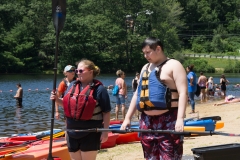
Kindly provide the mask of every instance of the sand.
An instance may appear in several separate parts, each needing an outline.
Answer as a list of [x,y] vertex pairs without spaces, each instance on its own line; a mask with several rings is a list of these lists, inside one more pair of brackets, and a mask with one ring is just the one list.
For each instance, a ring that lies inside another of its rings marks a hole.
[[[225,124],[223,128],[215,131],[220,131],[222,132],[240,134],[240,103],[236,103],[223,105],[219,106],[212,106],[216,101],[214,102],[207,102],[200,104],[196,104],[196,109],[199,113],[199,117],[216,116],[220,116],[222,120]],[[141,145],[138,141],[134,143],[128,144],[118,145],[112,148],[104,149],[100,150],[97,156],[97,160],[144,160]],[[223,144],[240,143],[240,137],[235,137],[216,135],[208,136],[188,137],[184,138],[184,143],[183,147],[184,151],[183,155],[192,155],[191,148],[197,148],[201,147],[212,146]],[[191,108],[188,105],[186,112],[186,118],[190,118],[192,116],[189,113]]]

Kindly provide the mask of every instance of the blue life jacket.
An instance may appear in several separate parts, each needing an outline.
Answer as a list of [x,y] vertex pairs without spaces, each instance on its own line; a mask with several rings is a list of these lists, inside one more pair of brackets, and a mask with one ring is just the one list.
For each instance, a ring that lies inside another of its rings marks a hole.
[[175,89],[170,89],[162,82],[160,78],[161,70],[162,66],[170,59],[168,59],[165,61],[149,73],[148,70],[150,64],[147,65],[146,70],[144,70],[140,77],[139,85],[137,93],[137,108],[139,111],[150,110],[166,110],[166,109],[170,110],[174,109],[178,109],[178,107],[171,107],[171,102],[176,101],[178,101],[178,99],[172,99],[172,92],[177,92],[177,90]]

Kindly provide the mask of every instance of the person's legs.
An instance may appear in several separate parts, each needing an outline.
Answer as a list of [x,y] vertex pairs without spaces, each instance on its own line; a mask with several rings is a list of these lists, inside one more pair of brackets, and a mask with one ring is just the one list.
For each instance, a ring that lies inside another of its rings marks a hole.
[[116,104],[115,111],[115,119],[118,120],[118,117],[119,105]]
[[119,95],[120,101],[122,108],[122,114],[124,120],[125,118],[125,96],[121,95]]
[[87,135],[79,139],[72,138],[68,136],[67,137],[67,143],[69,152],[71,159],[72,160],[95,160],[97,155],[97,151],[100,150],[100,146],[101,144],[100,140],[101,134],[100,132],[97,133],[93,132],[95,133],[90,133]]
[[206,87],[201,87],[201,100],[202,102],[205,101],[206,97]]
[[115,114],[115,119],[118,120],[118,117],[119,113],[118,115],[120,104],[121,104],[120,99],[118,94],[116,97],[116,101]]
[[22,107],[22,98],[19,98],[19,107]]
[[194,98],[195,94],[194,92],[188,92],[188,96],[190,101],[191,109],[192,107],[192,112],[190,113],[194,113],[195,111],[195,102]]
[[82,160],[95,160],[97,155],[97,151],[91,151],[83,152],[82,150],[81,154]]
[[79,150],[75,152],[69,152],[69,153],[71,160],[82,160],[82,158],[80,150]]
[[[141,141],[145,159],[151,159],[158,160],[162,159],[171,160],[180,160],[182,156],[183,152],[183,139],[181,136],[177,135],[168,134],[154,133],[140,133]],[[140,127],[140,129],[163,130],[174,130],[175,128],[176,119],[177,115],[177,110],[173,111],[170,111],[161,115],[157,116],[147,116],[144,112],[141,114],[141,118],[139,123]]]

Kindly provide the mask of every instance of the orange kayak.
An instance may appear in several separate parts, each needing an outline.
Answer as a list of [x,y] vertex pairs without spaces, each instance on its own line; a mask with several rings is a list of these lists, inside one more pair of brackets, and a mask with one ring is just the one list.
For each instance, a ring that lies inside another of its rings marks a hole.
[[[49,140],[47,141],[42,141],[31,144],[31,146],[27,149],[18,153],[13,154],[5,155],[6,156],[0,159],[2,160],[13,160],[11,159],[18,160],[42,160],[47,159],[49,150]],[[54,141],[53,140],[52,149],[52,153],[53,157],[58,157],[62,160],[70,160],[70,158],[66,144],[65,138],[60,138]]]

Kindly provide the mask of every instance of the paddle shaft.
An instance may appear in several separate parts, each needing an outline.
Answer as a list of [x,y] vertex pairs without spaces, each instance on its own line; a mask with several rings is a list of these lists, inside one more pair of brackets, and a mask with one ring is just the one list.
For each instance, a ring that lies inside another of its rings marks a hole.
[[231,136],[240,136],[240,134],[224,133],[220,132],[208,131],[203,131],[199,132],[195,131],[189,131],[177,132],[173,130],[153,130],[135,129],[129,129],[123,130],[113,129],[95,128],[91,129],[83,129],[81,130],[67,129],[67,131],[72,132],[106,132],[123,133],[139,132],[148,133],[156,133],[169,134],[182,135],[186,136],[197,135],[214,135]]
[[[54,70],[53,90],[55,92],[56,89],[57,73],[58,50],[59,36],[60,32],[63,28],[65,20],[66,14],[66,0],[52,0],[52,12],[53,22],[55,30],[56,36],[55,57],[54,66],[53,70]],[[50,139],[49,148],[49,152],[47,160],[51,160],[55,159],[52,157],[52,144],[53,136],[54,120],[55,102],[55,100],[53,100],[52,102],[52,106],[51,123]]]

